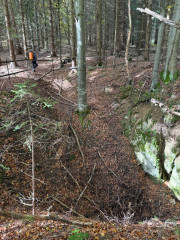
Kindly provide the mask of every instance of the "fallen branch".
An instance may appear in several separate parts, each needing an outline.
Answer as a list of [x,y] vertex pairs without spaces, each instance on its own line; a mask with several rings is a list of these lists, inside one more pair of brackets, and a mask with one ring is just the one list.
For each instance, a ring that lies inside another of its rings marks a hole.
[[94,224],[91,222],[82,222],[68,219],[60,217],[61,216],[55,215],[30,215],[22,214],[14,212],[9,212],[0,208],[0,216],[9,217],[13,218],[14,219],[23,219],[31,221],[37,220],[38,221],[51,220],[56,221],[60,221],[69,224],[83,226],[91,226]]
[[80,217],[85,218],[84,216],[74,210],[70,208],[65,204],[58,199],[52,196],[53,200],[55,201],[65,208],[72,211],[73,213]]
[[169,25],[178,29],[180,29],[180,25],[178,23],[171,20],[169,20],[166,18],[160,15],[155,12],[154,12],[147,8],[143,9],[141,8],[137,8],[138,11],[139,9],[139,11],[147,14],[152,16],[156,18],[162,22],[163,22]]
[[0,77],[3,77],[13,75],[24,72],[29,71],[29,69],[25,70],[24,70],[17,72],[11,73],[3,75],[0,75]]
[[35,80],[37,81],[41,80],[41,79],[53,71],[55,70],[53,69],[50,70],[50,71],[44,74],[44,75],[37,79]]
[[106,167],[118,180],[122,182],[122,179],[121,179],[112,171],[113,170],[109,168],[106,164],[104,160],[99,151],[98,150],[98,154],[100,158]]
[[158,101],[157,100],[152,98],[151,101],[156,107],[157,105],[161,108],[164,108],[165,111],[169,113],[180,117],[180,113],[172,110],[170,109],[162,103]]
[[91,175],[87,183],[87,184],[79,196],[75,205],[75,207],[76,207],[80,199],[86,190],[90,182],[91,181],[95,170],[96,164],[95,164],[92,171]]
[[83,163],[84,164],[85,164],[85,160],[83,152],[80,145],[78,137],[75,131],[72,126],[71,122],[69,120],[69,123],[70,127],[73,132],[74,136],[75,136],[78,147],[82,157]]
[[[76,184],[80,192],[82,192],[82,190],[78,182],[77,181],[69,171],[63,164],[61,160],[60,160],[63,167],[72,179]],[[83,197],[88,200],[88,201],[94,205],[96,205],[95,202],[88,197],[86,196]]]
[[62,165],[65,170],[73,180],[76,184],[79,190],[80,192],[81,190],[81,188],[78,182],[77,181],[69,171],[64,165],[61,160],[60,161]]

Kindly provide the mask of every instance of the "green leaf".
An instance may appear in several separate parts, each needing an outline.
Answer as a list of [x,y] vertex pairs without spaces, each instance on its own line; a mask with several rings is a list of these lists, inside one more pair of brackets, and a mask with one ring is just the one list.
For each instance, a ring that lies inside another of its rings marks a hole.
[[0,164],[0,167],[5,170],[9,170],[10,168],[3,166],[5,165]]
[[16,131],[20,129],[24,126],[25,126],[27,122],[23,122],[22,124],[16,126],[13,131]]

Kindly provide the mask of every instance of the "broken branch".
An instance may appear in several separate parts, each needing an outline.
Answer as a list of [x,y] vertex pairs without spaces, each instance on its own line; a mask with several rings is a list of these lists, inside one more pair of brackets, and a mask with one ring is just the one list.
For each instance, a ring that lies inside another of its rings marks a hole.
[[158,19],[159,21],[164,22],[164,23],[169,25],[178,29],[180,29],[180,25],[177,23],[171,20],[169,20],[166,18],[160,15],[155,12],[154,12],[147,8],[143,9],[141,8],[137,8],[138,11],[145,13],[154,17]]

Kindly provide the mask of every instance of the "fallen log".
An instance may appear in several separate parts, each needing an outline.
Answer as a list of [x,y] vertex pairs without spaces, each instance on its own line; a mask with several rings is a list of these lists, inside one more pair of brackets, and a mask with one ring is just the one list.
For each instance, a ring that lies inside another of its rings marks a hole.
[[37,220],[38,221],[48,220],[59,221],[69,224],[73,225],[86,226],[91,226],[94,224],[91,222],[81,222],[76,220],[72,220],[65,218],[61,217],[57,215],[52,214],[48,215],[29,215],[13,212],[9,212],[0,208],[0,216],[13,218],[14,219],[23,219],[31,221]]

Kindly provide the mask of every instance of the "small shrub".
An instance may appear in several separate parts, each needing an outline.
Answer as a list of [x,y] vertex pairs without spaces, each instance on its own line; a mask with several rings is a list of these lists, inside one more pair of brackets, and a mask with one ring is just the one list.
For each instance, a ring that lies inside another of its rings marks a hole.
[[80,232],[80,230],[78,229],[76,229],[72,231],[72,236],[71,234],[68,238],[68,240],[85,240],[89,238],[89,234],[87,233]]

